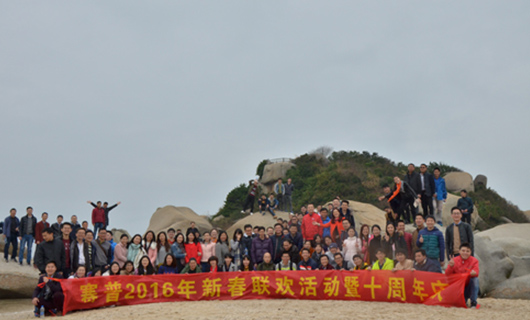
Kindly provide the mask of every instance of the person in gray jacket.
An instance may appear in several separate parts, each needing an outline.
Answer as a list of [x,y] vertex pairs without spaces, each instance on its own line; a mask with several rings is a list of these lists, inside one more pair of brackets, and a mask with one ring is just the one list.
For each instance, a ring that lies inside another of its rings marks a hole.
[[293,215],[292,199],[292,195],[294,191],[295,187],[293,183],[291,178],[287,178],[287,182],[285,185],[284,204],[284,211],[289,212]]
[[470,245],[472,257],[474,254],[474,237],[471,225],[467,223],[462,221],[462,214],[461,210],[457,207],[453,207],[451,210],[451,216],[454,222],[446,228],[445,236],[446,250],[447,255],[449,260],[453,258],[460,255],[460,245],[464,243],[468,243]]
[[111,262],[111,245],[106,239],[106,235],[107,231],[103,228],[98,230],[98,236],[97,240],[92,240],[92,244],[95,249],[95,253],[94,262],[95,268],[98,268],[102,270],[102,273],[107,270]]

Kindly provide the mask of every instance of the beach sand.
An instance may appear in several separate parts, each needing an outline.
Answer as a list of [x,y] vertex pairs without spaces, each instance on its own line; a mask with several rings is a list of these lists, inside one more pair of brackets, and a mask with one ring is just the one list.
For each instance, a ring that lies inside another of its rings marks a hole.
[[[208,301],[159,303],[106,308],[70,313],[64,318],[85,320],[118,319],[194,319],[268,319],[386,319],[390,320],[401,319],[479,319],[483,320],[492,319],[496,320],[525,318],[530,312],[530,302],[522,300],[480,299],[481,309],[473,309],[451,308],[395,303],[343,301],[273,300]],[[0,319],[35,319],[32,312],[33,308],[29,299],[23,300],[0,300]]]

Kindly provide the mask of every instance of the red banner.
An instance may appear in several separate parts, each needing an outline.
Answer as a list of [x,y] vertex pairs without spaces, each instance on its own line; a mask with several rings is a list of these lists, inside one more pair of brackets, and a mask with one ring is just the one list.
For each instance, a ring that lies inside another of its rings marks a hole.
[[67,312],[76,310],[96,308],[113,305],[128,305],[159,302],[211,300],[262,299],[277,299],[344,300],[381,301],[446,306],[465,307],[464,290],[468,274],[458,274],[447,276],[443,274],[415,271],[332,271],[283,271],[208,273],[183,275],[123,276],[93,277],[80,279],[62,280],[61,283],[65,297],[63,312]]

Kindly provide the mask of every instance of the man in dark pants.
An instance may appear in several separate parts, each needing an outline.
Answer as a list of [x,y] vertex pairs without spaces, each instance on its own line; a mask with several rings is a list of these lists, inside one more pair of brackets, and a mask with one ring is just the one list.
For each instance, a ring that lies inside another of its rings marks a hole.
[[11,260],[17,262],[18,240],[17,238],[19,233],[20,222],[16,215],[17,210],[13,207],[10,211],[10,216],[4,220],[4,237],[5,241],[4,252],[4,258],[6,262],[9,262],[8,258],[9,249],[10,243],[13,247],[11,256]]
[[435,186],[434,176],[428,172],[427,173],[427,168],[426,164],[421,164],[420,169],[420,182],[421,190],[420,197],[422,205],[423,213],[425,217],[430,215],[434,216],[433,195],[436,191]]
[[474,207],[473,202],[471,198],[467,196],[467,192],[465,189],[461,191],[461,198],[457,202],[457,207],[461,210],[462,214],[462,221],[466,222],[471,225],[471,216],[474,210]]
[[[410,163],[408,166],[408,171],[404,178],[404,180],[408,186],[412,188],[415,193],[416,197],[420,194],[421,190],[421,186],[419,174],[415,170],[414,164]],[[416,215],[417,211],[416,207],[414,205],[415,197],[408,197],[406,198],[408,208],[406,209],[410,212],[410,216],[413,217]]]
[[258,192],[258,180],[254,180],[249,182],[250,185],[248,193],[243,206],[243,210],[240,212],[245,214],[246,210],[250,209],[250,215],[254,214],[253,213],[255,198]]

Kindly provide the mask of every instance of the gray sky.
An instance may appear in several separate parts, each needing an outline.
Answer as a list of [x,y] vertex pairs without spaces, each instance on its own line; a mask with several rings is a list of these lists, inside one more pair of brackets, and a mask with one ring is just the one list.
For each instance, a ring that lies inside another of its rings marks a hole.
[[11,206],[22,210],[31,204],[39,214],[48,210],[53,221],[58,213],[88,219],[91,211],[85,200],[123,201],[123,205],[111,213],[111,225],[125,228],[132,232],[143,232],[154,209],[166,205],[188,206],[200,214],[215,214],[232,188],[252,177],[259,162],[265,158],[294,157],[326,144],[337,150],[374,151],[395,161],[416,162],[441,161],[489,178],[489,186],[525,210],[530,209],[526,184],[530,179],[526,166],[529,157],[530,115],[530,1],[401,1],[397,2],[245,1],[146,1],[34,2],[2,1],[0,5],[0,129],[3,152],[0,162],[2,180],[0,210],[6,217]]

